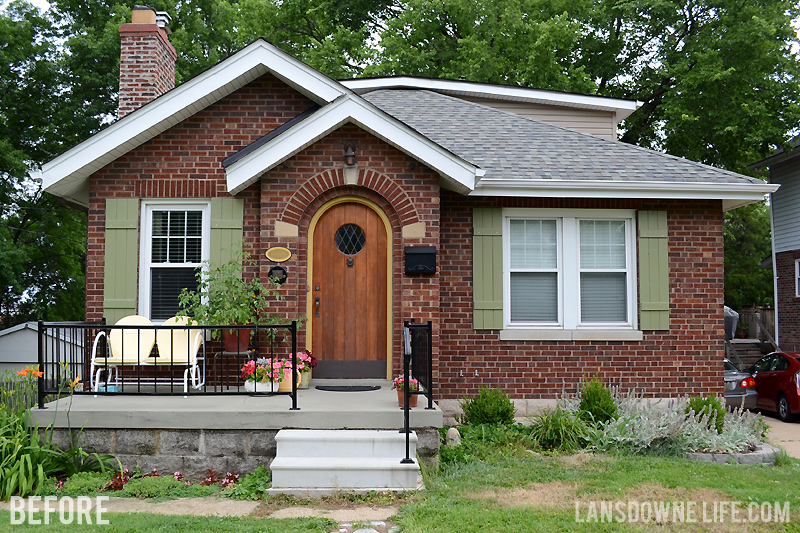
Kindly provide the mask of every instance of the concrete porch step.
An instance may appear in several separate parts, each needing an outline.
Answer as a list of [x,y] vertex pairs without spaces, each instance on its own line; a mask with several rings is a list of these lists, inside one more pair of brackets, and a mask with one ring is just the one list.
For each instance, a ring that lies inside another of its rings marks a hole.
[[416,490],[419,467],[417,463],[401,464],[402,457],[394,458],[283,458],[277,457],[270,466],[273,476],[272,489],[318,489],[341,490]]
[[409,456],[414,462],[406,464],[400,463],[405,456],[405,434],[396,431],[362,430],[280,430],[276,436],[277,454],[270,466],[273,478],[271,492],[287,492],[294,493],[308,491],[318,494],[343,490],[415,490],[418,485],[419,466],[416,459],[417,436],[413,431],[410,436]]
[[[337,457],[386,458],[405,457],[405,434],[398,431],[364,430],[280,430],[276,436],[277,452],[276,457],[301,457],[305,458],[319,456],[329,458]],[[417,439],[416,433],[412,432],[409,439],[410,443],[410,457],[415,459]]]

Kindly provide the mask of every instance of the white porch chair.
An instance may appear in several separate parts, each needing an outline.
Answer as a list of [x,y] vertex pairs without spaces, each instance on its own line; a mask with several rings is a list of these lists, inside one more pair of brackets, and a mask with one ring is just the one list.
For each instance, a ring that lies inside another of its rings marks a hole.
[[[101,374],[107,370],[104,383],[107,387],[110,383],[119,384],[119,378],[118,367],[122,365],[137,365],[148,359],[155,343],[155,331],[151,329],[112,329],[107,336],[110,353],[97,353],[98,345],[101,338],[106,336],[105,331],[101,331],[96,335],[93,343],[90,372],[90,382],[92,390],[96,392],[99,388]],[[121,318],[115,325],[122,326],[153,326],[152,322],[144,316],[133,315]]]
[[[158,329],[156,333],[156,340],[159,356],[155,358],[150,358],[141,364],[172,365],[186,365],[184,372],[184,393],[188,393],[188,385],[190,376],[193,389],[199,389],[204,385],[205,377],[201,374],[200,361],[204,366],[205,356],[205,347],[202,329],[188,329]],[[168,326],[197,325],[194,321],[189,321],[188,317],[181,316],[168,319],[161,325]],[[203,354],[199,355],[201,345],[203,349]]]

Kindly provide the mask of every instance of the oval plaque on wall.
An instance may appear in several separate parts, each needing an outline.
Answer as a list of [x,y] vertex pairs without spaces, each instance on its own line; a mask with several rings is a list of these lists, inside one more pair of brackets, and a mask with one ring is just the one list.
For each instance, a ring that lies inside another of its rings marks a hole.
[[281,263],[286,261],[290,259],[292,255],[291,251],[285,247],[272,247],[267,250],[265,254],[266,258],[274,262]]

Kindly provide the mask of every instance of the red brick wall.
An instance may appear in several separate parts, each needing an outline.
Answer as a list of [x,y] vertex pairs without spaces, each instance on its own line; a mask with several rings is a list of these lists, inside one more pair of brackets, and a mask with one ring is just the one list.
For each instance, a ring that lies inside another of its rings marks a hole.
[[[283,265],[290,274],[281,291],[287,298],[273,309],[288,318],[306,316],[306,282],[308,227],[315,212],[327,201],[345,195],[355,195],[370,200],[382,209],[390,221],[393,253],[392,338],[395,373],[399,372],[403,320],[438,321],[439,304],[438,275],[405,275],[403,245],[439,245],[439,176],[400,151],[353,125],[346,125],[302,151],[263,176],[261,180],[236,196],[245,200],[243,230],[246,250],[259,260],[259,274],[264,278],[273,264],[264,258],[264,252],[271,246],[288,246],[295,255]],[[228,196],[222,160],[308,108],[312,103],[274,78],[264,76],[127,154],[93,175],[90,184],[86,320],[99,320],[103,315],[104,211],[106,198],[205,198]],[[357,185],[344,185],[344,148],[349,145],[355,146],[358,164]],[[275,220],[298,226],[298,238],[274,237]],[[402,239],[402,227],[421,222],[425,224],[425,237]],[[304,328],[299,336],[299,347],[305,347]]]
[[[437,175],[390,145],[353,125],[347,125],[311,146],[265,176],[261,182],[261,242],[264,249],[274,246],[286,246],[297,253],[285,266],[290,273],[289,280],[284,286],[287,299],[284,306],[287,314],[306,315],[308,293],[306,275],[308,264],[307,246],[309,225],[316,211],[330,200],[347,195],[365,198],[380,207],[388,217],[392,230],[393,269],[392,324],[392,349],[394,374],[399,374],[402,362],[402,324],[404,320],[439,322],[439,275],[405,275],[403,247],[416,245],[439,246],[439,188]],[[348,144],[355,147],[358,163],[357,185],[346,185],[343,170],[343,155]],[[298,226],[298,238],[274,237],[274,220]],[[426,229],[424,238],[402,238],[402,226],[423,222]],[[264,262],[261,276],[265,275],[271,264]],[[305,346],[305,329],[300,334],[301,346]],[[438,333],[435,329],[433,340],[437,342]]]
[[[562,381],[569,392],[574,392],[581,378],[598,374],[606,380],[651,396],[668,396],[705,393],[722,393],[724,344],[723,321],[723,284],[722,211],[720,202],[683,201],[679,202],[655,202],[632,200],[507,199],[485,200],[469,199],[444,190],[442,199],[440,286],[443,315],[439,343],[439,369],[440,397],[452,399],[467,394],[476,394],[481,387],[501,387],[514,398],[553,398],[562,391]],[[595,208],[668,210],[671,330],[645,332],[641,342],[580,342],[500,341],[497,331],[476,331],[472,329],[471,275],[472,235],[472,208],[479,206],[558,208],[568,209]]]
[[[88,226],[86,319],[90,321],[100,320],[103,310],[103,291],[105,204],[106,198],[206,198],[229,196],[221,161],[312,106],[313,102],[268,74],[262,77],[131,151],[97,172],[90,179]],[[247,243],[254,243],[246,250],[256,255],[260,250],[255,240],[259,235],[259,185],[254,185],[237,196],[245,200],[244,236]]]
[[782,349],[790,351],[800,350],[800,299],[796,294],[796,280],[795,261],[800,258],[800,250],[776,253],[775,257],[776,263],[776,274],[778,278],[777,287],[777,314],[779,342]]
[[164,30],[153,24],[123,24],[120,29],[121,47],[118,116],[119,119],[173,88],[175,84],[175,63],[177,55]]

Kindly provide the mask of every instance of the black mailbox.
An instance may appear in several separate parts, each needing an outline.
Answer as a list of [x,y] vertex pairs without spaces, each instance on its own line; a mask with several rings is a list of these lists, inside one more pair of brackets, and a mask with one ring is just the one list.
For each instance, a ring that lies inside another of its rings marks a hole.
[[413,246],[404,248],[405,256],[405,272],[409,274],[436,274],[436,247],[432,246]]

